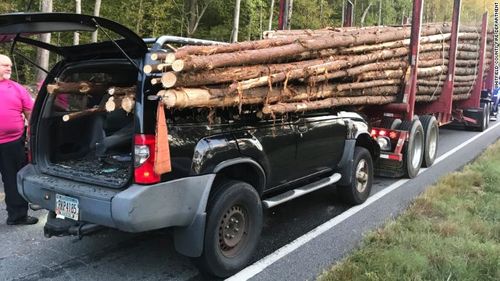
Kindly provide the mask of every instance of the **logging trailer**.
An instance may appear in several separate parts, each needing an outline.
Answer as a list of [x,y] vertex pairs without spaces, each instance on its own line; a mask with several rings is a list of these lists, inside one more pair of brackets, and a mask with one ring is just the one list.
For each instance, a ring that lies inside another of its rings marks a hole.
[[[161,84],[172,85],[172,74],[159,73],[165,68],[182,69],[185,64],[158,64],[158,57],[167,58],[180,45],[218,45],[223,43],[205,40],[168,36],[151,39],[142,39],[128,29],[112,21],[92,16],[58,13],[14,14],[0,15],[0,40],[12,42],[13,53],[30,61],[25,55],[16,51],[15,44],[28,44],[54,52],[63,59],[50,70],[38,94],[28,132],[30,163],[18,173],[18,190],[26,200],[50,210],[44,230],[45,236],[87,235],[105,226],[131,232],[140,232],[169,227],[174,228],[174,243],[177,251],[193,259],[203,272],[220,277],[230,276],[247,265],[256,247],[262,226],[262,209],[273,207],[313,191],[336,184],[335,190],[349,204],[362,204],[369,196],[374,175],[416,177],[421,166],[431,167],[436,157],[440,125],[454,125],[481,131],[488,127],[489,115],[497,110],[492,101],[495,55],[483,80],[486,47],[487,15],[483,16],[477,75],[470,97],[458,101],[453,99],[457,44],[459,33],[460,0],[455,0],[451,30],[447,78],[438,99],[423,103],[416,102],[422,4],[423,0],[414,0],[408,60],[403,90],[397,93],[397,101],[381,106],[365,106],[355,113],[349,104],[339,110],[331,108],[308,112],[295,112],[276,119],[266,118],[242,105],[241,87],[234,87],[236,94],[228,101],[221,95],[203,101],[223,100],[231,106],[214,110],[209,108],[178,108],[164,112],[164,105],[180,102],[167,95],[161,95]],[[30,38],[34,34],[51,32],[100,30],[107,41],[75,46],[56,46]],[[252,98],[260,101],[277,99],[266,91],[251,90]],[[119,35],[123,39],[115,39],[105,29]],[[343,24],[349,27],[351,17],[347,16]],[[206,89],[198,89],[196,94],[206,95]]]

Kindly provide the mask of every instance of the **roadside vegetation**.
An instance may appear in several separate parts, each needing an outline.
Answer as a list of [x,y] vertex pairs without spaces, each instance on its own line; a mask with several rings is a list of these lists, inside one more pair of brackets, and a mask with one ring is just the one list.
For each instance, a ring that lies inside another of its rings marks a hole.
[[317,280],[445,280],[500,280],[500,141],[488,149],[482,156],[459,172],[449,174],[415,200],[411,207],[403,214],[383,227],[367,235],[361,247],[348,257],[320,276]]

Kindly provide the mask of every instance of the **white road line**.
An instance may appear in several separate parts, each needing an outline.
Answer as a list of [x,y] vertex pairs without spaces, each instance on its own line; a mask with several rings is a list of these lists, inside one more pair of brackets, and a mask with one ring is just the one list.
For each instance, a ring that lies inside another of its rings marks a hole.
[[[272,264],[330,229],[362,210],[402,185],[409,181],[409,179],[401,179],[370,197],[362,204],[351,208],[339,215],[326,222],[300,237],[251,265],[245,268],[236,274],[227,279],[227,281],[236,281],[247,280],[259,273]],[[500,122],[486,130],[444,154],[435,160],[434,165],[442,161],[464,147],[488,132],[500,126]],[[419,175],[427,170],[428,169],[420,169]]]

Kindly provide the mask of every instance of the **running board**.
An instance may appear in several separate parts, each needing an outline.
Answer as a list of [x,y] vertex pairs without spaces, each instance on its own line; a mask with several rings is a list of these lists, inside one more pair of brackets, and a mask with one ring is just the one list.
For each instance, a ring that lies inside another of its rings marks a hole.
[[278,205],[286,202],[309,193],[338,182],[341,178],[341,174],[336,173],[331,176],[309,184],[293,190],[291,190],[267,199],[263,201],[263,206],[266,208],[271,208]]

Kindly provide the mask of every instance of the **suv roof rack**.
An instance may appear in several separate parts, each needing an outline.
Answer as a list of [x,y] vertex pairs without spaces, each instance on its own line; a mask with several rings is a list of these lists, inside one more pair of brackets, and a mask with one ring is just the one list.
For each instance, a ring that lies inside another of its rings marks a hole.
[[145,38],[143,39],[146,44],[153,44],[151,48],[154,51],[161,50],[164,44],[173,43],[184,45],[225,45],[229,43],[224,42],[208,40],[192,38],[176,36],[164,35],[157,38]]

